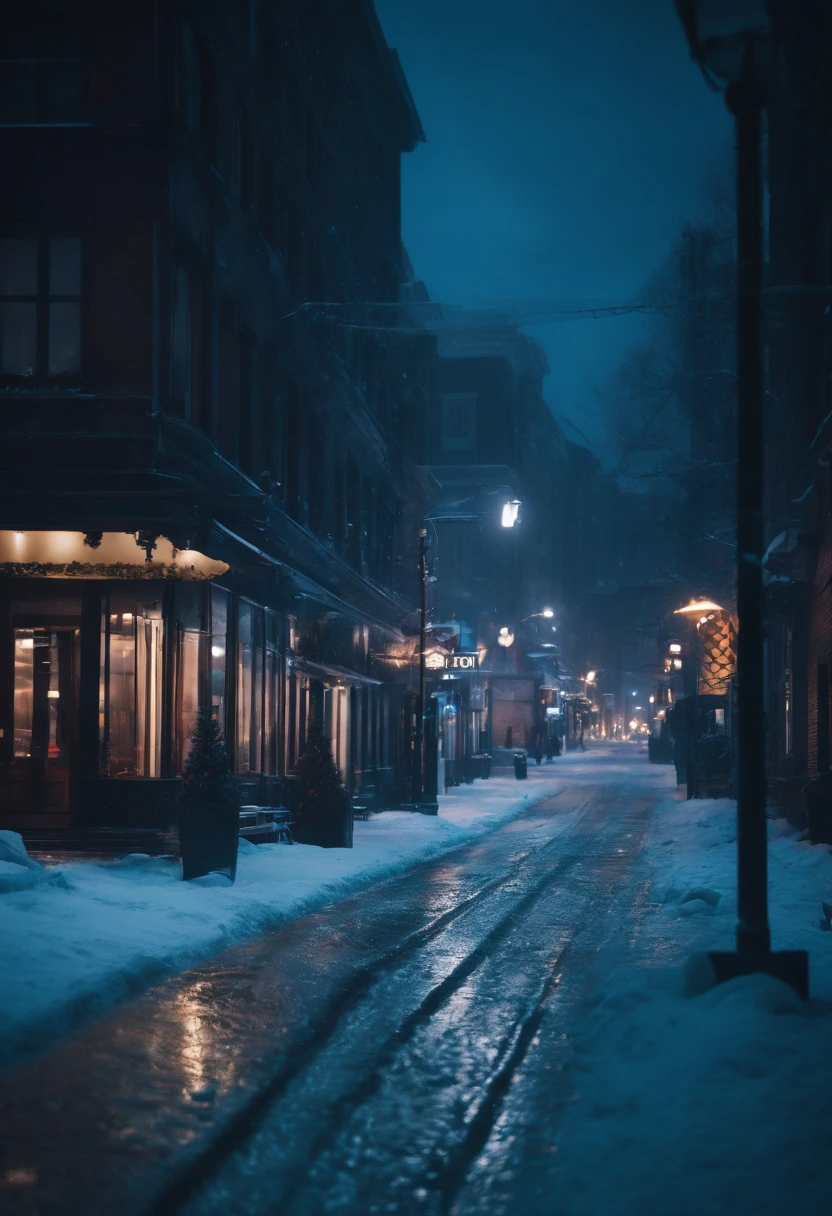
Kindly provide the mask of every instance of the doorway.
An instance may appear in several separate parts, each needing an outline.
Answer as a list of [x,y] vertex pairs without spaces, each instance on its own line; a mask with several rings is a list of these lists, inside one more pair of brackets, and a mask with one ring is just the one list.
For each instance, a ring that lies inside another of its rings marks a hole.
[[12,811],[41,816],[67,816],[70,806],[74,756],[76,751],[80,633],[78,627],[45,625],[18,626],[13,629],[14,663],[13,690],[13,742],[9,802]]

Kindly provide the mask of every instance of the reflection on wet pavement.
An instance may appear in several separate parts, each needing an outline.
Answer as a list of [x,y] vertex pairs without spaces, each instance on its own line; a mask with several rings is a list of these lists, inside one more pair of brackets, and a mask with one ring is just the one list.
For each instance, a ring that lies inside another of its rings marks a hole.
[[180,1211],[189,1213],[290,1212],[447,1211],[478,1154],[500,1154],[491,1143],[512,1078],[546,1018],[581,992],[586,964],[610,931],[610,908],[628,897],[629,876],[652,798],[646,785],[622,800],[619,787],[604,786],[604,765],[587,766],[585,779],[480,841],[266,935],[170,982],[109,1016],[0,1085],[5,1130],[0,1156],[3,1205],[10,1212],[111,1212]]

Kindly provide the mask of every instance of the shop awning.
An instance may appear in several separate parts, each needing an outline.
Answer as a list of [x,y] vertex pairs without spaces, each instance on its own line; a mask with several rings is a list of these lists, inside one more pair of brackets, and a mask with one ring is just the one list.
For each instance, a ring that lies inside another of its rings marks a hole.
[[347,684],[359,687],[373,687],[382,685],[382,681],[355,672],[349,669],[333,664],[326,664],[300,658],[291,658],[291,668],[315,678],[339,684]]

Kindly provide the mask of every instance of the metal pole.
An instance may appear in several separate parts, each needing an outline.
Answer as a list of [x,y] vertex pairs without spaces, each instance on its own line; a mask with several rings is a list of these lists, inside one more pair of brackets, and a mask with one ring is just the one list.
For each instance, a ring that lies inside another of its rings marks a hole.
[[424,794],[425,782],[424,727],[426,684],[426,628],[428,573],[427,568],[427,529],[421,528],[419,532],[420,608],[419,675],[419,686],[416,731],[416,802],[421,802]]
[[738,921],[736,936],[738,953],[769,952],[770,944],[767,904],[767,852],[764,706],[763,465],[764,374],[763,369],[762,316],[763,201],[761,163],[761,123],[764,99],[762,86],[754,79],[753,48],[748,48],[741,80],[727,89],[726,102],[735,118],[737,151],[737,230],[738,252],[737,287],[737,610],[739,624],[737,666],[738,696]]

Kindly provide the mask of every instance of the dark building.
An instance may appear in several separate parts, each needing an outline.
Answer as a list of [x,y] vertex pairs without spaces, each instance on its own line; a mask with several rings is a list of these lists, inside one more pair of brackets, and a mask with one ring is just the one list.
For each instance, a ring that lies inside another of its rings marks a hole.
[[428,518],[431,559],[433,621],[443,635],[456,630],[456,647],[476,657],[476,668],[437,672],[434,690],[438,700],[446,778],[468,771],[470,756],[494,748],[533,746],[546,726],[555,727],[568,677],[560,652],[596,562],[593,486],[596,463],[589,453],[568,441],[543,397],[543,380],[549,369],[540,345],[501,316],[443,309],[443,316],[430,320],[438,339],[437,392],[428,433],[426,460],[433,489]]
[[832,616],[829,597],[832,568],[832,501],[829,472],[832,443],[830,288],[832,212],[832,80],[829,50],[832,37],[832,13],[822,0],[797,5],[781,2],[772,5],[779,52],[769,88],[766,154],[768,201],[766,325],[768,345],[766,506],[768,607],[767,639],[769,755],[770,775],[800,788],[807,776],[825,772],[832,766],[832,723],[829,674],[832,663]]
[[[401,796],[406,752],[401,689],[371,657],[400,640],[399,625],[416,598],[415,548],[424,492],[412,464],[421,462],[435,339],[395,329],[402,282],[408,274],[400,237],[400,156],[424,137],[395,53],[387,47],[370,1],[236,4],[79,0],[59,5],[34,2],[5,14],[0,83],[0,143],[7,187],[0,199],[0,706],[0,805],[3,827],[30,829],[166,825],[196,714],[209,704],[224,726],[242,802],[276,803],[315,714],[333,739],[336,761],[350,786],[387,798]],[[360,301],[361,325],[349,310]]]

